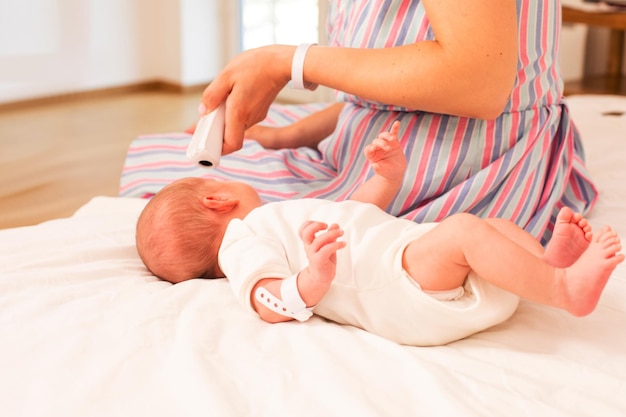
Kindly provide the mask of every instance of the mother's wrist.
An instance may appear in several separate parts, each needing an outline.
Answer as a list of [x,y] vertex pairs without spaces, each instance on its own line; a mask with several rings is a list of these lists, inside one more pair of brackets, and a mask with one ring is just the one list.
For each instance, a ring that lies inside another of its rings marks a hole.
[[289,84],[289,87],[302,90],[307,89],[312,91],[316,89],[319,85],[306,81],[304,78],[304,66],[307,53],[310,47],[311,47],[317,44],[304,43],[297,46],[294,52],[291,63],[291,80]]

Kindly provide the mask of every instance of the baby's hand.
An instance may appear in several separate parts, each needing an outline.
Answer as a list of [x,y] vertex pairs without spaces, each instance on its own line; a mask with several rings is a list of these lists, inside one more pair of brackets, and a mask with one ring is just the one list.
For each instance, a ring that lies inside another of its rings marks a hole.
[[305,251],[309,262],[308,270],[311,278],[319,282],[328,283],[334,279],[336,272],[336,252],[346,246],[346,242],[337,240],[343,235],[343,230],[336,224],[328,225],[324,223],[315,221],[306,221],[300,228],[299,235],[304,244]]
[[391,181],[402,181],[406,167],[406,159],[401,146],[398,140],[398,134],[400,126],[400,121],[394,121],[389,132],[380,132],[377,138],[370,144],[365,147],[364,154],[372,166],[375,173]]

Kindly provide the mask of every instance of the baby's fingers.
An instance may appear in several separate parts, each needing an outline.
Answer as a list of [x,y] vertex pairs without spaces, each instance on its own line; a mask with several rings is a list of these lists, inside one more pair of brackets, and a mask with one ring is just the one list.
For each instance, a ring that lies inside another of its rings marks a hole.
[[379,138],[375,138],[370,145],[370,146],[387,152],[391,150],[393,148],[388,140],[383,139]]
[[301,239],[305,244],[310,245],[314,240],[317,233],[328,228],[328,226],[326,223],[315,221],[309,221],[304,222],[301,226],[299,230],[299,235]]
[[326,244],[322,246],[315,252],[319,259],[330,259],[338,251],[347,246],[345,241],[336,240]]
[[390,129],[390,133],[393,137],[393,139],[397,139],[397,137],[399,133],[400,126],[400,122],[401,121],[398,120],[394,121]]
[[394,142],[398,141],[398,135],[400,126],[400,122],[398,121],[394,121],[389,131],[382,131],[378,134],[377,138],[388,142]]
[[316,252],[320,251],[324,246],[331,244],[337,241],[343,234],[343,230],[338,227],[340,226],[333,224],[325,231],[321,231],[315,235],[313,242],[311,244],[311,248]]
[[367,159],[371,161],[375,161],[381,159],[384,155],[392,150],[388,144],[385,140],[375,139],[372,143],[366,146],[364,150],[364,153]]
[[382,140],[386,142],[394,141],[396,137],[389,132],[381,132],[377,135],[376,139]]

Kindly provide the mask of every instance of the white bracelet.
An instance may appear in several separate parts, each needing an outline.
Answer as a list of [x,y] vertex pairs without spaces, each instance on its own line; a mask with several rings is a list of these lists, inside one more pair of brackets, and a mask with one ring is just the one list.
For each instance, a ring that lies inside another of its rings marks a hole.
[[283,316],[290,317],[302,322],[307,320],[313,315],[312,311],[314,307],[307,308],[306,304],[302,299],[297,288],[297,278],[298,274],[295,274],[290,277],[283,280],[280,287],[281,299],[277,298],[265,288],[261,286],[257,287],[254,295],[256,300],[260,302],[269,309]]
[[305,43],[299,45],[296,49],[293,56],[291,70],[291,80],[289,84],[289,87],[302,90],[307,89],[312,91],[316,89],[319,85],[304,81],[303,75],[305,58],[309,48],[317,44]]

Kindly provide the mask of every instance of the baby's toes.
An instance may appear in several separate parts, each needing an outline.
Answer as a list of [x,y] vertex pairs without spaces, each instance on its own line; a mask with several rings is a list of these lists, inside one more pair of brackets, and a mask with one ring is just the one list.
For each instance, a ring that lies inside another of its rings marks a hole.
[[599,231],[595,233],[593,240],[596,242],[601,242],[605,240],[609,235],[612,231],[612,229],[608,226],[603,226]]
[[599,237],[598,244],[607,252],[615,254],[621,250],[621,241],[619,237],[616,233],[611,230],[611,231],[603,234]]

